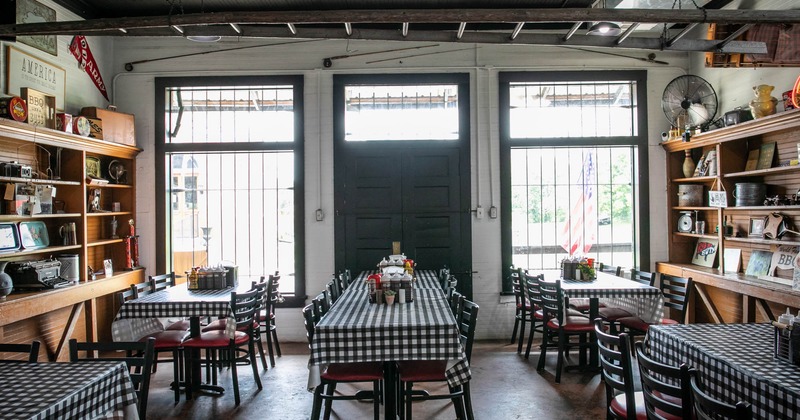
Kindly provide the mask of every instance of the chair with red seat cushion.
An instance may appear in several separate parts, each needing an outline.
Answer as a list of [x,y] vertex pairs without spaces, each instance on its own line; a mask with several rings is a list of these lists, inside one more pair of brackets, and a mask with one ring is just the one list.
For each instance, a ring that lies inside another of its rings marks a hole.
[[[664,299],[664,306],[675,312],[670,314],[678,319],[673,319],[664,317],[660,323],[661,325],[678,324],[684,323],[686,312],[686,305],[693,287],[693,282],[691,277],[686,278],[674,276],[662,273],[660,276],[661,280],[660,288]],[[622,317],[617,320],[620,326],[631,335],[644,335],[652,324],[649,323],[636,316]]]
[[259,325],[259,334],[264,334],[266,339],[266,344],[269,355],[271,367],[275,367],[275,355],[282,357],[280,345],[277,334],[276,315],[276,307],[282,300],[279,289],[280,287],[280,277],[279,272],[275,271],[274,275],[270,275],[267,280],[267,287],[264,302],[264,306],[260,312]]
[[[473,420],[474,416],[471,402],[470,383],[466,382],[458,387],[449,387],[448,394],[441,394],[415,393],[413,389],[414,383],[427,382],[447,382],[446,374],[447,360],[428,360],[424,361],[402,361],[397,363],[397,371],[400,384],[400,418],[412,420],[412,402],[422,400],[449,399],[453,401],[457,418]],[[461,311],[456,318],[459,328],[459,332],[461,341],[467,361],[471,361],[471,354],[473,345],[478,313],[480,308],[473,301],[465,300]]]
[[[616,331],[619,319],[635,316],[629,312],[621,308],[613,307],[607,307],[598,309],[598,315],[604,322],[609,323],[612,333]],[[656,277],[654,273],[639,270],[635,269],[631,269],[629,273],[630,280],[645,285],[654,286]],[[621,268],[618,267],[620,271],[621,273]]]
[[605,385],[608,418],[624,419],[629,420],[638,419],[647,420],[647,415],[644,403],[644,396],[641,391],[636,392],[633,378],[633,374],[630,337],[625,332],[618,336],[606,333],[602,319],[596,319],[593,326],[597,339],[603,381]]
[[530,330],[525,355],[528,360],[534,336],[537,331],[544,335],[545,322],[544,321],[544,314],[542,308],[541,299],[540,282],[544,280],[543,274],[534,276],[526,273],[522,277],[523,284],[525,288],[526,294],[531,306],[529,314]]
[[742,401],[733,404],[719,400],[709,395],[699,382],[696,369],[689,369],[686,374],[682,379],[683,383],[688,383],[690,389],[694,412],[696,419],[704,420],[721,419],[721,418],[735,420],[749,420],[753,418],[752,407],[750,403]]
[[515,342],[518,329],[519,327],[519,335],[517,353],[521,353],[527,322],[529,322],[530,314],[532,310],[530,302],[526,295],[525,285],[524,280],[525,270],[521,268],[512,270],[512,285],[515,298],[516,309],[515,310],[515,321],[512,333],[511,344]]
[[[547,347],[557,344],[558,350],[558,355],[555,382],[559,384],[563,365],[565,352],[576,346],[581,352],[581,359],[583,359],[583,351],[591,347],[588,337],[593,330],[592,324],[587,317],[570,313],[564,308],[565,296],[559,279],[554,282],[540,281],[540,288],[541,302],[545,325],[540,356],[537,367],[538,372],[544,370]],[[574,337],[579,337],[579,342],[570,341]]]
[[[170,272],[170,273],[152,276],[149,276],[148,280],[150,284],[150,292],[155,292],[174,287],[176,283],[175,278],[175,272]],[[165,330],[169,330],[188,331],[190,327],[190,322],[188,319],[184,319],[169,323],[165,326]]]
[[[251,339],[254,333],[253,326],[255,317],[260,305],[258,291],[252,290],[244,293],[231,292],[231,308],[235,318],[237,330],[234,337],[230,338],[224,330],[215,330],[202,333],[197,337],[192,337],[183,343],[184,349],[204,349],[208,351],[221,351],[226,350],[230,357],[207,361],[212,364],[229,365],[231,369],[235,403],[238,407],[240,400],[237,366],[237,362],[244,362],[251,365],[255,381],[259,390],[263,389],[255,358],[254,340]],[[187,397],[191,399],[191,387],[187,387]],[[190,371],[192,363],[197,363],[201,361],[189,359]]]
[[648,418],[657,420],[686,419],[692,419],[691,397],[688,387],[683,386],[682,379],[690,368],[685,364],[678,367],[668,365],[658,362],[650,357],[645,350],[642,342],[636,342],[635,348],[644,398],[644,405]]
[[[336,400],[357,400],[364,397],[361,395],[335,395],[335,388],[338,383],[373,382],[373,407],[375,420],[379,420],[380,404],[380,383],[383,378],[383,367],[381,363],[375,362],[361,362],[359,363],[330,363],[320,376],[321,384],[315,387],[311,419],[318,419],[321,411],[322,401],[326,401],[324,418],[329,420],[331,412],[331,401]],[[302,310],[307,337],[310,349],[312,343],[317,320],[313,304],[309,304]]]

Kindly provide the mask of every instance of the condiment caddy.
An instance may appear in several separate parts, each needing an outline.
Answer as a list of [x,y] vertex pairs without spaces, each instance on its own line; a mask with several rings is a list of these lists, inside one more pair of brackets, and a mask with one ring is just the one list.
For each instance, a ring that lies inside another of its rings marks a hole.
[[390,255],[388,259],[386,257],[377,265],[381,272],[370,275],[366,279],[368,291],[369,302],[378,304],[385,303],[390,305],[396,302],[402,304],[409,302],[413,302],[414,274],[414,269],[415,265],[413,260],[408,259],[402,254]]

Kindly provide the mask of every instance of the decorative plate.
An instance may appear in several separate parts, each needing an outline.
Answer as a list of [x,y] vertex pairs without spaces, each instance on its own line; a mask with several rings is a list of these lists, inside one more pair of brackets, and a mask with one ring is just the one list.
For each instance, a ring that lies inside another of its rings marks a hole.
[[90,178],[102,178],[101,171],[101,163],[99,158],[90,156],[86,156],[86,176]]
[[30,249],[41,248],[49,246],[49,237],[46,225],[41,221],[27,221],[25,222],[19,222],[19,230],[22,247],[26,249]]

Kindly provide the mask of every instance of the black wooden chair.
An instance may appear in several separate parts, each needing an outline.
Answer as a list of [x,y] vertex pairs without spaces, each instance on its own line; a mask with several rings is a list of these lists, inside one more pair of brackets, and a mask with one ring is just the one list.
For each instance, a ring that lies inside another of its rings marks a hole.
[[[381,390],[380,386],[383,379],[383,367],[381,362],[361,362],[359,363],[334,363],[327,366],[320,375],[321,383],[315,388],[311,419],[314,420],[318,419],[322,408],[322,401],[325,401],[324,419],[329,419],[331,413],[333,400],[358,400],[363,398],[363,394],[345,395],[337,395],[335,392],[337,383],[372,382],[373,386],[372,396],[373,402],[374,419],[378,420],[380,416],[380,398]],[[309,347],[311,346],[317,321],[314,304],[305,306],[302,310]]]
[[688,387],[682,386],[682,379],[688,372],[689,368],[685,363],[679,367],[668,365],[655,361],[646,353],[642,342],[635,342],[636,359],[638,363],[646,413],[649,419],[662,420],[692,419],[691,396]]
[[[616,332],[618,323],[620,319],[625,318],[635,317],[635,315],[623,309],[615,307],[607,307],[598,309],[598,315],[603,321],[609,324],[612,333]],[[655,284],[656,277],[654,273],[632,269],[629,271],[630,280],[645,285],[654,286]]]
[[351,273],[349,269],[346,269],[339,273],[338,277],[340,284],[342,290],[346,290],[350,285],[353,281]]
[[450,297],[449,304],[451,311],[457,320],[462,311],[466,300],[464,296],[458,292],[454,292]]
[[543,275],[532,276],[524,273],[522,280],[526,292],[525,296],[530,303],[529,317],[530,329],[528,337],[528,341],[525,353],[525,358],[528,359],[532,345],[534,336],[537,331],[543,336],[545,327],[544,316],[542,308],[540,284],[544,279]]
[[603,320],[597,319],[594,322],[594,328],[597,338],[602,375],[606,392],[607,414],[608,418],[631,420],[638,419],[646,420],[647,416],[644,405],[644,397],[641,391],[637,392],[635,390],[630,337],[625,332],[618,336],[605,333]]
[[265,297],[265,305],[263,309],[260,313],[259,326],[259,333],[265,335],[267,348],[270,358],[271,366],[275,367],[275,355],[281,357],[282,355],[277,333],[276,314],[276,308],[278,303],[280,303],[280,276],[277,271],[267,279],[267,289]]
[[[592,345],[588,338],[593,329],[592,324],[587,317],[570,313],[564,308],[565,296],[561,287],[561,281],[557,280],[554,282],[540,281],[540,291],[543,319],[545,325],[541,348],[540,356],[537,367],[538,372],[544,370],[547,348],[555,344],[558,349],[558,355],[555,382],[559,384],[564,362],[565,353],[573,347],[578,347],[581,352],[581,359],[583,360],[584,350],[588,350]],[[579,342],[570,341],[574,337],[579,337]]]
[[[436,361],[429,361],[401,361],[397,363],[398,376],[401,396],[400,405],[400,418],[412,420],[412,402],[422,400],[449,399],[453,401],[457,418],[473,420],[474,416],[472,408],[469,382],[466,382],[459,387],[449,387],[448,394],[437,394],[417,393],[413,391],[413,384],[424,382],[447,382],[445,374],[447,365],[446,360]],[[478,305],[471,301],[465,299],[463,309],[457,318],[461,340],[468,363],[470,361],[479,309]]]
[[[150,284],[149,292],[151,293],[167,289],[175,286],[176,283],[174,271],[170,273],[152,276],[149,276],[148,280]],[[165,330],[187,331],[190,327],[190,321],[187,319],[186,319],[168,323],[165,326]]]
[[338,280],[334,277],[326,284],[326,288],[329,293],[330,298],[332,304],[336,302],[340,297],[342,292],[341,285]]
[[[143,342],[111,342],[105,343],[79,342],[75,339],[69,340],[69,347],[70,361],[74,363],[90,363],[96,361],[120,361],[125,362],[128,368],[130,377],[136,391],[139,418],[146,419],[146,414],[151,374],[155,351],[155,339],[150,338]],[[80,352],[85,352],[83,358]]]
[[0,353],[16,354],[21,357],[27,354],[27,360],[21,359],[10,359],[0,358],[0,363],[11,362],[25,362],[34,363],[38,362],[40,343],[39,341],[34,341],[29,344],[20,344],[0,343]]
[[[671,315],[678,319],[674,319],[665,317],[661,320],[660,325],[681,324],[685,323],[686,305],[693,287],[693,282],[691,277],[686,278],[674,276],[666,274],[661,274],[661,282],[660,287],[664,300],[664,306],[672,311]],[[651,324],[635,316],[630,316],[617,319],[619,326],[633,335],[645,335]]]
[[752,408],[750,403],[742,401],[732,404],[719,400],[707,394],[699,382],[696,369],[689,369],[686,375],[683,379],[684,383],[688,383],[690,388],[695,417],[694,418],[700,420],[716,420],[720,419],[743,420],[749,420],[753,418]]
[[[513,269],[511,276],[513,292],[515,297],[515,318],[512,333],[511,343],[518,342],[517,349],[517,353],[521,353],[527,324],[529,320],[532,309],[531,304],[526,293],[524,276],[526,272],[523,268]],[[516,338],[519,330],[519,339]]]
[[[235,317],[236,327],[235,337],[230,339],[224,330],[217,330],[204,332],[198,337],[192,337],[183,343],[184,349],[203,349],[214,352],[225,352],[234,357],[227,357],[216,360],[207,360],[206,363],[224,365],[229,365],[231,369],[235,403],[238,407],[240,400],[237,366],[239,362],[251,365],[255,381],[259,390],[263,389],[257,366],[253,336],[254,332],[254,320],[260,305],[258,291],[254,290],[242,293],[231,292],[231,308]],[[187,358],[190,371],[191,365],[200,361]],[[191,386],[187,386],[187,398],[191,398]]]

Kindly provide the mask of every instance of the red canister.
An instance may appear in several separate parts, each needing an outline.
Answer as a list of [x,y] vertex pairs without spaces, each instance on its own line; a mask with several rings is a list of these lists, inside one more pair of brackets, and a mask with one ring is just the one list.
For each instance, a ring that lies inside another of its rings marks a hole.
[[10,97],[0,98],[0,117],[12,119],[16,121],[23,122],[27,121],[27,104],[22,98],[15,96]]

